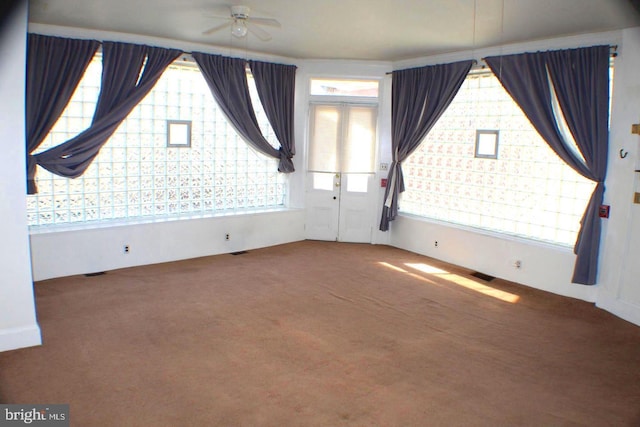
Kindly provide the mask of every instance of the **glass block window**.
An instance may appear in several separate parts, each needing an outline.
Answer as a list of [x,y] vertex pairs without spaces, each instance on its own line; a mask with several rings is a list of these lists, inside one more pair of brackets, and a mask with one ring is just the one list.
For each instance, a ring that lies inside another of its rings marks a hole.
[[[277,172],[277,161],[254,151],[237,134],[216,104],[196,64],[179,61],[170,66],[155,87],[131,113],[101,150],[99,155],[83,176],[75,179],[62,178],[38,167],[37,178],[38,194],[28,196],[28,221],[31,226],[39,226],[125,219],[240,212],[246,210],[284,207],[287,189],[286,176]],[[90,125],[100,86],[101,59],[97,56],[92,62],[65,111],[38,151],[63,143]],[[191,122],[190,148],[167,146],[168,121],[179,123]],[[267,140],[277,147],[278,143],[258,100],[253,81],[250,77],[256,115]]]
[[[401,197],[399,207],[402,212],[477,228],[568,246],[574,246],[582,215],[594,187],[592,182],[582,177],[559,159],[537,133],[519,108],[492,74],[487,72],[470,74],[452,103],[420,146],[403,164],[406,190]],[[499,155],[497,159],[475,157],[476,129],[499,129]]]

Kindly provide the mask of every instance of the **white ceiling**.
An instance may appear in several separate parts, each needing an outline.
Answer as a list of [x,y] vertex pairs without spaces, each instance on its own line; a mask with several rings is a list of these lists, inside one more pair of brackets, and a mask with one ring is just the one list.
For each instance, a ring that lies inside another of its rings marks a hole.
[[[292,58],[317,59],[355,59],[391,61],[547,38],[615,30],[640,25],[640,14],[632,4],[633,0],[252,0],[234,1],[206,0],[30,0],[29,22],[34,23],[93,29],[165,38],[191,43],[203,43],[218,47],[242,49]],[[201,32],[224,21],[216,19],[211,15],[228,15],[231,3],[251,6],[251,15],[278,19],[282,28],[262,27],[271,33],[273,39],[264,43],[250,33],[246,39],[233,38],[228,29],[206,36]]]

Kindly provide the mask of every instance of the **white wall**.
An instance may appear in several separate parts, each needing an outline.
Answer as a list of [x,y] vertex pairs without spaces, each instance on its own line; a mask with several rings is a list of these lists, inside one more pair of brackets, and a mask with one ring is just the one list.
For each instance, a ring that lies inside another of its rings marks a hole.
[[[640,239],[640,204],[633,204],[633,192],[640,192],[640,174],[634,171],[640,168],[640,136],[631,133],[631,125],[640,121],[640,28],[623,30],[619,48],[620,56],[616,58],[612,109],[608,174],[606,183],[605,202],[611,205],[611,215],[603,232],[603,243],[601,247],[600,284],[597,305],[623,318],[640,325],[640,247],[637,243]],[[625,158],[621,158],[620,153],[628,153]]]
[[[128,223],[106,227],[33,233],[31,237],[31,245],[34,280],[105,271],[120,268],[179,260],[271,246],[304,239],[304,211],[297,209],[200,218],[172,220],[143,223]],[[124,245],[129,245],[129,253],[124,252]]]
[[[558,294],[595,302],[597,288],[593,286],[570,284],[575,257],[570,249],[530,241],[523,239],[500,236],[496,233],[483,232],[463,227],[401,215],[391,225],[391,244],[395,246],[494,276]],[[515,261],[520,261],[520,268],[515,268]]]
[[3,101],[0,105],[0,143],[3,155],[3,165],[0,170],[0,351],[41,344],[40,330],[36,321],[33,290],[30,266],[26,212],[25,153],[24,115],[25,105],[24,97],[25,77],[27,13],[26,2],[21,2],[14,14],[6,20],[0,30],[0,78],[0,97]]

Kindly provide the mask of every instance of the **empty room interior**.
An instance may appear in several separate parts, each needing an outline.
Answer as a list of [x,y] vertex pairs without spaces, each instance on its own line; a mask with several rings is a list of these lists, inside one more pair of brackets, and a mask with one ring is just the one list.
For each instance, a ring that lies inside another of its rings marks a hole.
[[320,426],[359,425],[571,426],[640,426],[640,245],[640,151],[640,3],[636,0],[299,0],[224,1],[216,0],[12,0],[3,5],[0,26],[0,139],[4,153],[0,179],[0,404],[24,411],[0,415],[25,417],[28,405],[63,405],[69,425]]

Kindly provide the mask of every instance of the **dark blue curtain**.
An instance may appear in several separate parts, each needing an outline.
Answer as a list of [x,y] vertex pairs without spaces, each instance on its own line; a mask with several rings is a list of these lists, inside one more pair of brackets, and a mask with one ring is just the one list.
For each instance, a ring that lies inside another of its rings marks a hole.
[[401,164],[421,143],[433,126],[444,112],[456,95],[471,68],[473,61],[469,60],[448,64],[444,64],[396,71],[392,72],[392,161],[389,172],[380,226],[380,231],[388,231],[390,222],[396,218],[398,210],[398,196],[405,190]]
[[35,182],[36,162],[31,153],[39,147],[64,110],[95,53],[100,43],[93,40],[80,40],[29,34],[28,43],[26,87],[26,116],[27,188],[28,195],[37,193],[37,187]]
[[17,6],[24,0],[3,0],[0,4],[0,29],[4,28],[5,20],[8,20],[17,8]]
[[[485,58],[487,63],[507,91],[521,108],[536,129],[558,156],[583,176],[595,182],[596,186],[581,221],[581,226],[575,246],[576,261],[572,282],[591,286],[596,283],[601,226],[598,210],[603,198],[607,164],[608,148],[609,80],[609,46],[595,46],[586,48],[520,54]],[[582,158],[573,151],[571,142],[562,134],[553,106],[553,97],[556,97],[561,111]]]
[[246,62],[242,59],[194,52],[193,55],[215,99],[227,118],[242,138],[251,146],[260,152],[273,158],[280,159],[279,168],[283,168],[282,172],[289,172],[293,165],[287,166],[287,154],[282,150],[275,149],[264,137],[257,121],[250,96],[246,74]]
[[91,126],[73,139],[34,156],[36,163],[57,175],[74,178],[84,173],[105,143],[131,111],[148,93],[154,86],[168,65],[180,55],[182,51],[123,43],[103,42],[103,68],[100,92]]
[[259,98],[280,145],[280,161],[278,170],[281,172],[290,173],[295,171],[292,159],[295,154],[294,127],[295,76],[297,67],[290,65],[277,64],[255,61],[248,61],[254,78]]

